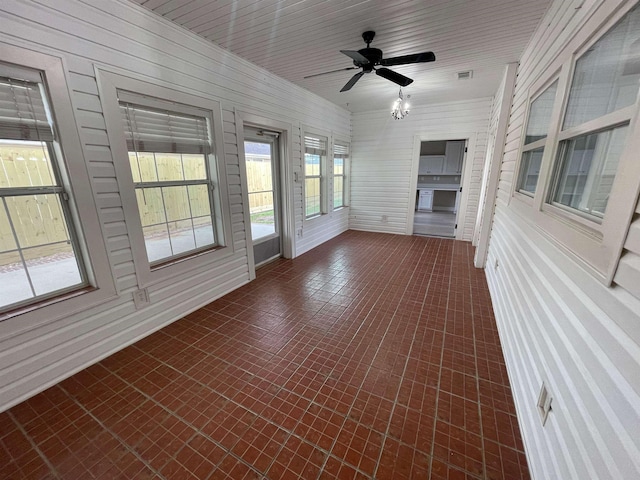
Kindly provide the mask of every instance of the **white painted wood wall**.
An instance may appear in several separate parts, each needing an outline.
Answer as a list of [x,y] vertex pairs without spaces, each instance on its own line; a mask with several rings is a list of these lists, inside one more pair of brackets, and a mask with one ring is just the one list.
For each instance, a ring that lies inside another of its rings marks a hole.
[[[567,1],[555,0],[521,59],[508,129],[486,271],[530,468],[534,479],[640,479],[640,287],[640,223],[637,214],[628,235],[621,263],[613,287],[606,287],[579,267],[570,257],[563,253],[524,216],[518,214],[508,205],[518,154],[529,87],[575,33],[592,15],[605,19],[623,2],[616,0]],[[536,410],[536,400],[543,380],[553,396],[552,411],[544,428]]]
[[[249,281],[249,269],[245,236],[244,205],[241,188],[235,121],[235,109],[278,120],[285,120],[293,125],[291,158],[293,170],[302,179],[300,128],[304,124],[350,138],[350,113],[178,27],[135,4],[122,0],[55,1],[3,0],[0,6],[0,58],[3,42],[63,58],[75,117],[57,120],[77,123],[113,273],[119,293],[119,298],[95,308],[59,318],[44,320],[38,328],[25,329],[18,316],[0,323],[0,411],[5,409]],[[151,82],[220,101],[223,109],[224,148],[235,254],[211,269],[203,269],[150,286],[151,306],[136,311],[131,297],[137,283],[123,209],[137,209],[137,205],[123,205],[118,186],[95,77],[95,67],[144,78]],[[303,224],[302,187],[299,181],[294,187],[295,231],[302,229],[303,236],[295,239],[295,253],[300,254],[347,229],[348,208]]]
[[[432,105],[416,105],[403,120],[393,120],[389,110],[353,114],[351,205],[349,225],[350,229],[405,234],[411,220],[408,213],[416,193],[417,177],[411,172],[419,159],[413,149],[415,135],[432,140],[463,138],[475,135],[475,148],[466,154],[464,171],[471,173],[463,179],[463,187],[469,190],[462,196],[468,200],[460,206],[466,213],[464,223],[458,227],[462,229],[462,239],[471,241],[474,230],[486,150],[487,136],[492,103],[491,97],[471,101]],[[390,106],[394,98],[391,94]]]

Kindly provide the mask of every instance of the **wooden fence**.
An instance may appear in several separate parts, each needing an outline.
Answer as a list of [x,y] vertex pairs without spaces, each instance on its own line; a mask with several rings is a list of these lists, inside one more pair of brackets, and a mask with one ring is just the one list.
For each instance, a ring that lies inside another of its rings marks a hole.
[[[136,193],[142,225],[146,227],[146,233],[153,233],[151,225],[162,224],[157,230],[164,230],[164,223],[172,223],[171,228],[180,229],[182,222],[186,228],[192,217],[197,224],[210,223],[210,205],[207,185],[191,185],[159,188],[136,189]],[[68,236],[58,195],[36,195],[4,198],[21,248],[66,241]],[[0,144],[0,187],[52,186],[55,182],[47,151],[37,144],[31,145]],[[194,180],[206,178],[206,169],[203,155],[178,155],[166,154],[153,156],[153,154],[130,154],[130,163],[134,182],[147,182],[171,180]],[[247,155],[246,161],[249,192],[264,192],[272,189],[270,158],[265,155]],[[9,255],[1,253],[16,249],[16,243],[4,205],[0,200],[0,257],[0,265],[8,263]],[[268,193],[254,193],[250,196],[250,212],[254,213],[273,209],[272,195]],[[68,244],[62,244],[34,250],[33,254],[39,256],[69,249]],[[17,253],[10,256],[13,261],[18,258]]]

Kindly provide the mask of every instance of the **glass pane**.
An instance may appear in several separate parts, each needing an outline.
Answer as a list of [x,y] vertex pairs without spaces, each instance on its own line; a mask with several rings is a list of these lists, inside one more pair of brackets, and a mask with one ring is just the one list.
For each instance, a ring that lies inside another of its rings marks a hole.
[[631,11],[612,29],[599,40],[577,60],[571,87],[568,105],[563,128],[567,129],[633,104],[637,96],[640,77],[640,6]]
[[136,188],[136,194],[142,226],[154,225],[166,222],[166,219],[161,188]]
[[129,158],[134,182],[151,182],[158,181],[158,175],[155,162],[154,155],[153,153],[129,152]]
[[254,241],[269,235],[276,233],[276,229],[274,213],[274,199],[273,192],[259,192],[255,193],[250,193],[249,196],[251,223],[252,237]]
[[305,180],[305,213],[306,217],[308,217],[320,214],[320,178],[309,178]]
[[148,259],[150,263],[173,256],[169,239],[168,229],[166,224],[144,227],[143,232]]
[[178,186],[174,187],[162,187],[165,209],[168,222],[191,218],[190,205],[188,195],[187,186]]
[[342,175],[344,172],[344,159],[342,158],[334,158],[334,174],[337,175]]
[[543,157],[544,147],[532,150],[523,153],[522,160],[520,167],[520,176],[518,182],[518,190],[522,192],[535,193],[537,183],[539,175],[542,158]]
[[334,179],[334,208],[338,208],[344,205],[343,196],[343,188],[344,178],[341,176],[335,176]]
[[205,155],[199,154],[182,154],[182,158],[184,169],[184,176],[186,180],[206,180],[208,177],[206,167],[206,159]]
[[50,245],[26,249],[22,251],[36,295],[45,295],[55,291],[69,288],[77,285],[81,285],[82,281],[78,264],[70,243],[65,242]]
[[158,174],[158,179],[161,181],[178,181],[184,179],[184,175],[181,154],[159,153],[155,153],[155,157]]
[[191,210],[191,215],[195,217],[204,216],[211,216],[209,189],[208,185],[193,185],[188,187],[189,199]]
[[557,80],[532,102],[529,114],[525,139],[525,145],[547,137],[548,130],[557,89]]
[[168,222],[171,245],[173,251],[173,255],[177,255],[196,249],[194,231],[191,218],[186,220],[184,220],[173,222]]
[[196,243],[196,246],[199,248],[215,244],[215,238],[213,226],[212,222],[212,218],[209,214],[208,216],[199,217],[193,219]]
[[311,154],[305,153],[305,176],[316,176],[320,175],[320,156]]
[[54,186],[56,183],[46,143],[42,142],[12,141],[0,141],[0,187]]
[[69,240],[61,205],[57,194],[47,194],[45,195],[35,195],[11,197],[5,197],[10,216],[18,237],[19,247],[23,248]]
[[4,252],[17,249],[14,235],[5,208],[4,199],[0,199],[0,252]]
[[29,283],[26,271],[17,251],[9,253],[0,253],[0,284],[3,286],[0,289],[0,309],[12,304],[31,298],[34,296]]
[[601,132],[585,135],[561,142],[560,146],[558,182],[553,197],[555,202],[601,218],[605,212],[609,196],[615,176],[620,156],[624,146],[628,125]]

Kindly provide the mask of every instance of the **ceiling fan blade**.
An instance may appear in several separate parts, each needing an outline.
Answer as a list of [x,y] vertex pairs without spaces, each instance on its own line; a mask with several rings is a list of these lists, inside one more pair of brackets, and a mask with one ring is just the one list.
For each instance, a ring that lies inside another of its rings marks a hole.
[[319,76],[338,72],[356,69],[358,69],[361,67],[346,67],[348,68],[344,68],[326,72],[311,75],[303,77],[305,79],[311,78]]
[[403,87],[406,87],[414,81],[412,79],[391,70],[386,68],[380,68],[376,70],[376,74],[397,84]]
[[409,64],[416,63],[423,63],[435,61],[436,58],[434,52],[425,52],[421,53],[394,57],[380,60],[380,65],[385,66],[389,66]]
[[357,51],[345,50],[340,50],[340,52],[350,57],[356,64],[360,65],[364,65],[369,63],[369,60],[364,56]]
[[354,75],[340,91],[340,92],[344,92],[350,90],[364,74],[365,72],[362,71]]

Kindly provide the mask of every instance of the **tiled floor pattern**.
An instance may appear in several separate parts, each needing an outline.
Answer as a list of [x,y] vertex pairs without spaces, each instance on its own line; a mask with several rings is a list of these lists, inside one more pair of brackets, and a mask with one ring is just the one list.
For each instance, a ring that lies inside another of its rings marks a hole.
[[529,475],[483,271],[473,269],[471,244],[439,239],[349,232],[294,260],[280,260],[259,271],[258,279],[0,415],[0,478],[129,479],[433,479],[522,479]]

